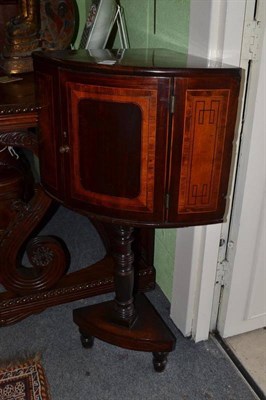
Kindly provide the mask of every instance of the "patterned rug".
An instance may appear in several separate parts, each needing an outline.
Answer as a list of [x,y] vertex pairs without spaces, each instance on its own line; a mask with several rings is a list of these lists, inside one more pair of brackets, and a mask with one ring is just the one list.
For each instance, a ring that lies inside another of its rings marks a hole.
[[39,357],[36,357],[26,360],[20,363],[11,363],[0,369],[0,400],[51,400],[45,373],[40,361]]

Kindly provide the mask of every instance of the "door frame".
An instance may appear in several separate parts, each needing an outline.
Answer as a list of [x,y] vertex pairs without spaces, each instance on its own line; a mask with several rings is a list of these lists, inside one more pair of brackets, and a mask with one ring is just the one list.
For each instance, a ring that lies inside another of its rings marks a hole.
[[[207,339],[212,323],[212,314],[218,255],[221,236],[222,224],[177,229],[175,261],[171,305],[171,317],[173,321],[185,336],[192,336],[196,342]],[[233,65],[240,65],[241,48],[244,25],[245,12],[248,2],[254,0],[226,0],[190,0],[190,27],[188,53],[199,56],[218,60]]]
[[[258,268],[263,268],[263,264],[257,262],[260,252],[263,248],[263,226],[265,222],[263,215],[265,183],[265,165],[263,166],[263,160],[265,155],[263,143],[263,127],[265,127],[263,79],[265,79],[266,21],[266,6],[265,2],[258,2],[256,12],[256,19],[258,26],[256,33],[259,42],[255,41],[255,54],[249,68],[249,76],[243,127],[241,143],[241,152],[239,157],[238,170],[228,242],[229,244],[226,257],[228,265],[228,277],[223,288],[220,303],[217,326],[220,336],[224,338],[264,327],[266,322],[265,307],[259,311],[251,308],[252,300],[259,293],[264,296],[263,301],[260,296],[257,305],[262,306],[265,302],[265,280],[261,274],[255,290],[255,281]],[[240,291],[245,294],[246,298],[239,295]],[[253,15],[253,10],[249,9],[250,14]]]

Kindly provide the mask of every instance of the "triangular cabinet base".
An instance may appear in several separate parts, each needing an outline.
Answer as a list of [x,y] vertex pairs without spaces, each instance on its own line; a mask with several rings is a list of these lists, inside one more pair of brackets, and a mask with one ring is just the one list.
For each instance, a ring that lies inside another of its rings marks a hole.
[[163,371],[166,365],[168,353],[175,349],[175,340],[174,335],[163,321],[153,306],[144,294],[138,294],[135,299],[135,306],[137,313],[137,317],[133,325],[129,328],[119,324],[113,320],[113,311],[115,307],[114,301],[110,301],[77,309],[73,311],[74,322],[78,325],[81,335],[81,341],[84,347],[92,347],[94,337],[107,342],[127,349],[141,351],[149,352],[153,353],[153,359],[154,369],[159,372]]

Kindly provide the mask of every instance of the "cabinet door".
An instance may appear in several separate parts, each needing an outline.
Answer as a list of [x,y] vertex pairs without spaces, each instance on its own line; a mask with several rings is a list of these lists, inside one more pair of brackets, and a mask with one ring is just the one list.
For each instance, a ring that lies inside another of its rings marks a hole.
[[78,80],[75,75],[66,72],[61,75],[61,84],[63,88],[63,106],[67,111],[68,118],[65,122],[68,139],[69,152],[64,155],[69,176],[69,184],[67,190],[69,203],[74,207],[104,216],[115,218],[121,218],[132,221],[164,221],[164,200],[166,152],[168,139],[168,114],[169,80],[167,79],[106,76],[79,75]]
[[173,119],[173,145],[170,176],[169,222],[179,222],[182,225],[204,224],[222,221],[224,217],[228,187],[235,124],[238,100],[239,82],[239,76],[231,77],[227,75],[217,75],[207,79],[202,77],[175,80],[176,107]]

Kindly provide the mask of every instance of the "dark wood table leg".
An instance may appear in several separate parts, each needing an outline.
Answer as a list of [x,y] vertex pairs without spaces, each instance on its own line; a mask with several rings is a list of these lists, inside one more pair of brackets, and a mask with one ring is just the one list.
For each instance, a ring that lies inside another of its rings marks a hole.
[[115,262],[114,280],[115,284],[115,295],[113,315],[113,321],[117,321],[118,325],[124,325],[130,328],[134,323],[137,317],[133,296],[134,278],[134,270],[133,266],[134,258],[134,254],[131,248],[131,245],[133,241],[133,227],[114,226],[114,241],[112,254]]
[[77,309],[73,311],[74,322],[78,325],[81,335],[82,343],[84,347],[92,347],[93,337],[121,347],[133,350],[153,352],[153,363],[155,370],[159,372],[164,370],[167,362],[167,355],[175,348],[175,337],[163,321],[153,306],[143,294],[138,294],[133,298],[134,272],[133,264],[134,256],[132,249],[133,235],[133,228],[125,226],[114,226],[113,257],[115,261],[115,296],[114,300]]

